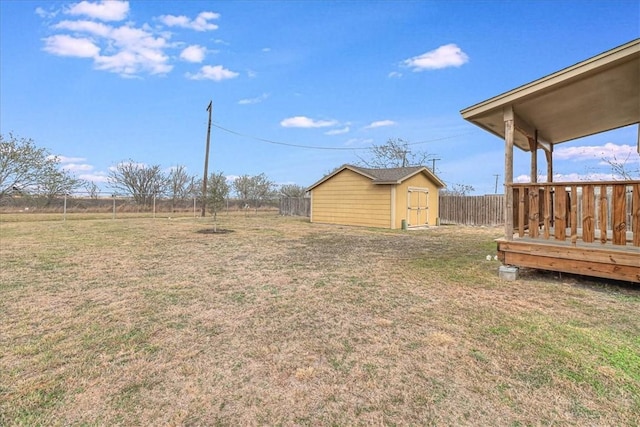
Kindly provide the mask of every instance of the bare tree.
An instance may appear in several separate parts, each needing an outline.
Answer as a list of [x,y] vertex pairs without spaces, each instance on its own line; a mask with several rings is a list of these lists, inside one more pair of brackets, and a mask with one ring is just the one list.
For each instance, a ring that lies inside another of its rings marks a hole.
[[202,189],[203,185],[202,184],[202,179],[198,177],[194,176],[192,176],[190,181],[188,185],[187,186],[187,197],[192,198],[197,198],[201,197]]
[[[45,186],[49,180],[56,180],[69,174],[58,169],[59,161],[57,157],[51,155],[46,149],[37,147],[32,139],[15,136],[13,133],[9,133],[8,138],[0,134],[0,200],[13,194],[23,194],[36,193]],[[71,191],[66,186],[62,191]]]
[[409,146],[409,143],[399,138],[389,139],[385,144],[379,145],[373,145],[370,150],[368,159],[360,158],[361,164],[370,168],[388,168],[418,166],[423,166],[432,157],[425,152],[419,151],[412,151]]
[[230,187],[222,171],[217,173],[210,173],[208,180],[207,193],[207,205],[213,213],[214,221],[217,219],[217,212],[223,209],[225,202],[227,199],[230,191]]
[[610,166],[614,175],[619,175],[625,180],[631,180],[640,178],[640,160],[636,165],[636,167],[632,166],[632,155],[637,158],[638,156],[630,151],[626,154],[625,159],[618,159],[615,155],[610,158],[602,158],[601,160]]
[[252,205],[257,210],[264,201],[274,196],[274,192],[275,184],[263,173],[255,176],[243,175],[236,179],[233,184],[234,189],[239,200],[246,206]]
[[275,184],[271,181],[268,178],[264,173],[259,174],[250,178],[250,190],[249,197],[254,206],[256,211],[261,206],[263,202],[273,197]]
[[444,195],[461,196],[465,196],[476,190],[472,185],[455,183],[445,190],[443,192]]
[[46,206],[49,206],[56,197],[71,193],[82,186],[83,181],[71,175],[63,170],[56,170],[49,173],[46,179],[36,186],[35,192],[45,198]]
[[167,178],[163,173],[159,165],[150,166],[129,160],[118,164],[115,168],[110,171],[109,177],[109,181],[113,189],[132,196],[138,205],[145,206],[151,203],[153,197],[165,193],[167,186]]
[[182,202],[189,198],[191,190],[190,186],[195,181],[195,177],[189,175],[186,171],[186,167],[182,165],[178,165],[170,171],[167,181],[167,188],[171,201],[172,211],[174,210],[177,203]]
[[235,179],[233,183],[233,188],[239,201],[244,205],[248,204],[250,199],[251,189],[252,184],[250,176],[245,174]]
[[91,181],[84,181],[83,183],[83,187],[91,199],[97,199],[99,194],[99,188],[97,184],[95,182]]
[[304,197],[306,192],[306,188],[299,185],[293,184],[285,184],[280,187],[279,191],[282,196],[287,197]]

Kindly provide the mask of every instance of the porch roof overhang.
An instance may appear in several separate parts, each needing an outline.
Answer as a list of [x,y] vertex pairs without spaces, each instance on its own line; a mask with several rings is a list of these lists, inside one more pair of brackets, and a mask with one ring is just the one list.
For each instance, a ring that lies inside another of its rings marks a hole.
[[516,128],[514,145],[525,151],[532,150],[528,139],[537,136],[541,147],[547,149],[552,145],[629,125],[640,122],[640,38],[552,74],[462,110],[463,118],[503,139],[505,135],[505,117],[512,117]]

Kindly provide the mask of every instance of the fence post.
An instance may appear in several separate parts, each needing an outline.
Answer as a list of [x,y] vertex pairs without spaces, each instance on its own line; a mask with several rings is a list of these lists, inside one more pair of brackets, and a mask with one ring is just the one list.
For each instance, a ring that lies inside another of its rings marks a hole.
[[67,203],[67,195],[65,192],[64,196],[64,200],[63,215],[63,221],[66,221],[66,217]]
[[156,216],[156,196],[154,193],[153,198],[153,217],[155,220]]
[[116,196],[115,194],[111,197],[113,197],[113,210],[112,219],[115,219],[116,213]]
[[194,219],[196,216],[196,198],[194,195],[193,203],[193,207]]

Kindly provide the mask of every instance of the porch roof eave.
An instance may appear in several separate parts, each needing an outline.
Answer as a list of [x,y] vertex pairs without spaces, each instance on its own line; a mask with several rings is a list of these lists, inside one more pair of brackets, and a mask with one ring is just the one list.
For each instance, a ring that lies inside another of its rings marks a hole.
[[514,145],[526,151],[530,150],[527,132],[531,133],[535,130],[543,141],[550,144],[556,144],[640,122],[640,39],[636,39],[623,45],[542,78],[469,107],[460,111],[463,118],[497,136],[505,139],[504,111],[510,108],[517,117],[520,132],[515,133]]

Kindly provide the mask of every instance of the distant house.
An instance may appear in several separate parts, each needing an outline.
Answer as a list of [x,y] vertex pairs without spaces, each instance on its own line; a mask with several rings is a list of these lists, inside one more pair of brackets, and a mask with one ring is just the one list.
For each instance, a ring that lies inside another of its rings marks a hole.
[[307,189],[311,195],[311,222],[399,229],[405,220],[407,227],[417,227],[429,225],[436,225],[438,213],[439,190],[446,185],[425,166],[379,169],[364,168],[346,164],[318,181]]

